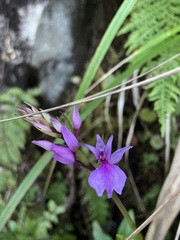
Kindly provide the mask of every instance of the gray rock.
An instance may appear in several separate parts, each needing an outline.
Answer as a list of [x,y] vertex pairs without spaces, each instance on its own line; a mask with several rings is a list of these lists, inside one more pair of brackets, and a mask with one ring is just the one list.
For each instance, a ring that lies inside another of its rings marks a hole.
[[54,1],[47,5],[42,14],[37,31],[36,36],[36,40],[33,49],[31,62],[33,66],[37,67],[39,70],[40,86],[43,92],[43,97],[47,98],[51,104],[55,104],[66,85],[70,82],[74,72],[76,68],[75,55],[74,49],[77,42],[76,36],[74,34],[74,30],[81,31],[76,27],[80,25],[81,18],[78,11],[79,5],[82,3],[78,0],[71,0],[67,1]]
[[85,35],[87,34],[83,31],[84,5],[84,0],[39,0],[35,1],[31,0],[21,2],[17,0],[1,0],[0,11],[0,41],[1,61],[0,69],[1,73],[0,78],[1,79],[0,83],[1,89],[5,86],[19,86],[23,87],[36,85],[37,79],[42,90],[42,95],[45,102],[49,105],[55,105],[57,102],[62,92],[71,81],[73,75],[77,73],[80,65],[82,70],[82,62],[85,56],[84,52],[86,44]]

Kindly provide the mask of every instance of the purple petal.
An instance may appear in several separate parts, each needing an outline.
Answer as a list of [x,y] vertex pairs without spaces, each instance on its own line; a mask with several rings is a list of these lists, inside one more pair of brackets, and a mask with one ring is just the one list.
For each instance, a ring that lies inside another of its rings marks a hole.
[[105,145],[102,139],[98,133],[96,136],[97,141],[96,144],[96,148],[100,151],[104,151]]
[[121,194],[125,184],[126,179],[126,175],[125,174],[118,166],[110,164],[106,163],[108,164],[103,164],[95,170],[91,172],[91,173],[88,179],[88,182],[91,187],[94,188],[98,196],[102,196],[102,195],[105,189],[107,192],[108,198],[111,198],[113,193],[113,190],[117,192],[119,194]]
[[52,118],[50,119],[53,126],[56,130],[57,132],[61,133],[61,129],[62,125],[59,120],[55,118]]
[[83,144],[94,154],[95,158],[95,159],[99,159],[99,150],[93,146],[88,144]]
[[74,160],[73,162],[71,158],[71,161],[70,159],[66,159],[59,156],[55,154],[52,156],[52,157],[59,162],[63,164],[69,165],[70,164],[74,164]]
[[[53,144],[51,148],[51,151],[53,151],[55,155],[53,156],[59,157],[59,160],[57,158],[55,159],[59,161],[60,161],[61,158],[61,161],[61,162],[65,164],[69,164],[74,163],[75,159],[75,155],[74,154],[69,148],[64,146],[60,146]],[[65,160],[62,160],[63,159]]]
[[74,151],[74,147],[80,148],[79,147],[79,143],[77,139],[71,131],[64,125],[63,124],[61,129],[63,137],[66,143],[71,150]]
[[107,160],[110,159],[111,154],[112,150],[112,147],[113,135],[111,135],[108,140],[104,150],[104,154],[105,154]]
[[35,141],[32,141],[32,143],[43,148],[48,151],[51,151],[51,148],[53,144],[50,142],[45,140],[41,140],[37,141],[33,140]]
[[74,129],[78,130],[81,126],[82,122],[79,114],[78,107],[76,106],[75,105],[73,110],[72,117],[72,122]]
[[128,147],[124,147],[122,148],[117,150],[113,153],[108,161],[109,163],[114,164],[115,164],[121,160],[123,156],[123,154],[131,148],[133,147],[131,146],[126,146]]
[[51,148],[51,151],[55,152],[54,153],[53,158],[60,162],[64,164],[73,164],[75,161],[75,156],[74,154],[68,147],[60,146],[53,144]]

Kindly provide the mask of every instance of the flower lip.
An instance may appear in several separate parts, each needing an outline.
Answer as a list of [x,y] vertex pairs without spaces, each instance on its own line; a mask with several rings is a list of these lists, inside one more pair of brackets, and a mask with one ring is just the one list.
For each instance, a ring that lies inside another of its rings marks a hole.
[[124,187],[126,180],[126,176],[125,174],[118,166],[107,163],[108,164],[103,164],[93,171],[91,173],[88,179],[88,182],[91,187],[94,188],[98,196],[102,196],[102,195],[105,189],[107,192],[108,198],[111,198],[113,193],[113,191],[115,191],[119,194],[122,194],[122,191]]

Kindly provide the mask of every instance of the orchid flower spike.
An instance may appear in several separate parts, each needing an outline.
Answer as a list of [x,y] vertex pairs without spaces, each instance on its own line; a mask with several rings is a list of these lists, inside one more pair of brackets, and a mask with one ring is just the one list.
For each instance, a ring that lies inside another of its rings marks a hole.
[[126,179],[127,178],[124,172],[117,166],[115,164],[119,162],[122,158],[125,152],[129,150],[133,146],[129,146],[121,148],[112,153],[112,147],[113,135],[110,136],[108,140],[106,146],[104,143],[102,139],[99,135],[96,135],[97,140],[96,147],[86,144],[85,145],[94,155],[100,165],[98,168],[92,171],[88,179],[88,182],[91,187],[94,188],[98,196],[101,196],[106,189],[108,198],[112,198],[113,191],[115,191],[119,194],[122,194],[122,191],[125,185]]
[[[48,120],[50,123],[51,128],[47,129],[52,129],[58,133],[60,133],[60,137],[64,140],[65,144],[65,146],[57,145],[45,140],[33,141],[32,142],[32,143],[41,147],[48,151],[54,152],[52,157],[58,161],[64,164],[74,164],[77,166],[79,166],[76,160],[76,149],[80,148],[80,146],[79,142],[77,138],[79,128],[80,128],[82,123],[80,117],[77,106],[75,106],[73,111],[72,118],[72,123],[74,130],[74,134],[64,125],[57,119],[50,116]],[[46,126],[39,125],[40,123],[35,122],[33,125],[40,128],[40,127],[47,131]],[[37,119],[33,120],[34,121]]]

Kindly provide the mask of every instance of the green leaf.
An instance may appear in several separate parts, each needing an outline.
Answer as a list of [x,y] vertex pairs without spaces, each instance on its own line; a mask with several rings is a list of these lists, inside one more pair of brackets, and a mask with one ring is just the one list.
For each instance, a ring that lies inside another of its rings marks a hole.
[[94,221],[92,224],[92,231],[93,239],[96,240],[112,240],[112,239],[109,235],[104,233],[99,224],[97,221]]
[[[118,229],[117,234],[116,240],[126,240],[128,236],[132,233],[132,230],[126,220],[125,218],[120,224]],[[133,210],[129,210],[128,212],[132,220],[135,222],[135,215]],[[139,240],[141,238],[139,234],[138,237],[137,235],[134,239],[133,237],[134,240]]]
[[[127,43],[124,45],[128,48],[127,55],[133,51],[138,52],[137,57],[132,59],[133,63],[139,65],[141,60],[143,60],[143,54],[146,59],[143,71],[151,68],[159,64],[180,52],[180,34],[179,36],[180,28],[180,20],[179,16],[180,12],[180,1],[174,0],[170,1],[164,0],[159,1],[147,0],[142,1],[138,1],[126,25],[120,30],[119,34],[129,33]],[[165,79],[166,83],[161,81],[156,82],[150,84],[145,88],[150,89],[148,97],[150,101],[154,101],[154,108],[157,113],[161,127],[161,135],[164,136],[166,125],[166,118],[168,113],[171,114],[175,112],[175,107],[180,94],[178,82],[180,81],[179,75],[176,74]],[[151,73],[150,76],[154,76],[174,68],[180,65],[180,58],[178,57],[172,61],[158,68]],[[154,52],[160,51],[158,56],[152,60]],[[150,57],[148,62],[147,56]],[[158,84],[161,83],[161,86]]]
[[142,110],[141,110],[139,115],[141,120],[142,120],[147,123],[153,123],[156,119],[157,118],[156,113],[148,108],[142,108]]
[[160,135],[155,135],[151,137],[150,144],[153,149],[158,150],[162,149],[164,146],[164,142]]

